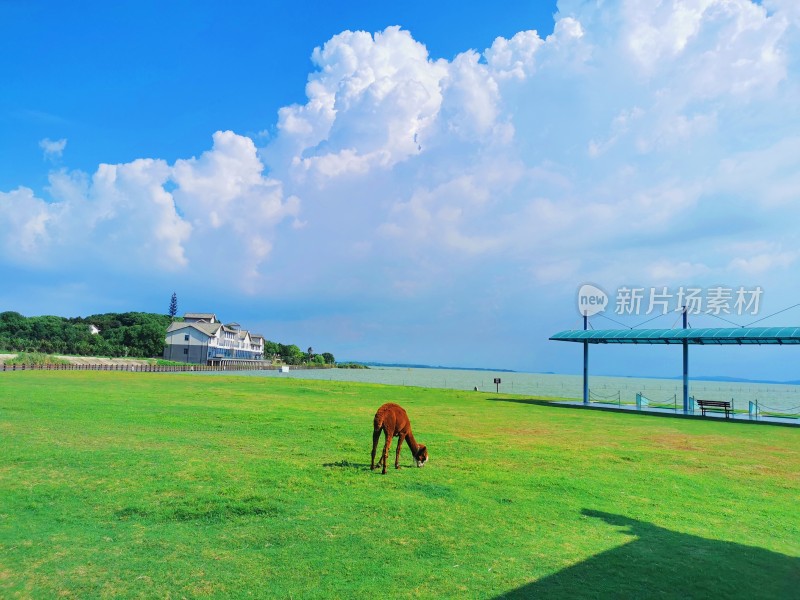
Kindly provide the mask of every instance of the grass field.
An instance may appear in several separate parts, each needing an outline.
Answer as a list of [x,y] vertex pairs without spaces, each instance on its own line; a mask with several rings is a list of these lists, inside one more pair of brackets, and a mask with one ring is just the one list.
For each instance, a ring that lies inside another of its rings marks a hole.
[[[318,381],[105,372],[26,372],[0,375],[0,597],[317,598],[417,597],[422,598],[797,598],[800,587],[800,429],[610,413],[539,405],[521,398],[494,394]],[[432,458],[424,469],[413,468],[409,450],[402,450],[403,469],[383,475],[369,470],[372,417],[380,403],[395,401],[407,408],[418,441],[427,445]]]

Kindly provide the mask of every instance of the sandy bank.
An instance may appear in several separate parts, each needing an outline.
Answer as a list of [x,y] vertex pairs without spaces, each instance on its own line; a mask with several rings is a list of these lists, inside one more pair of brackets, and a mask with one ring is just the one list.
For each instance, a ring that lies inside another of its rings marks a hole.
[[[150,363],[146,360],[141,359],[121,358],[88,357],[80,356],[68,356],[58,355],[57,358],[67,361],[72,364],[103,365],[145,365]],[[10,354],[0,354],[0,364],[16,357],[16,353]]]

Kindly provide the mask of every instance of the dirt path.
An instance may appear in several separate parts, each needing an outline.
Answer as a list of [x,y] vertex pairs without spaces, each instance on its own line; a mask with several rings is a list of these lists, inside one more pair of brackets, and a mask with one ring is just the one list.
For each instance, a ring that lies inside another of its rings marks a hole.
[[147,360],[138,359],[122,358],[87,357],[66,356],[58,355],[57,358],[66,360],[73,364],[110,365],[140,365],[149,364]]
[[[102,365],[142,365],[149,364],[147,360],[140,359],[120,358],[88,357],[65,356],[59,355],[55,358],[63,359],[73,364]],[[0,354],[0,365],[9,360],[14,358],[18,355],[15,353],[13,354]]]

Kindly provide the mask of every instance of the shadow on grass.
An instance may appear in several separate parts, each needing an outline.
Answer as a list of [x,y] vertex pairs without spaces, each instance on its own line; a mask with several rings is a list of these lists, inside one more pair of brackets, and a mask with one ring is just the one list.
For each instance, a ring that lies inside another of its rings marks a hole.
[[[532,399],[509,398],[505,397],[487,397],[485,400],[497,402],[506,402],[546,406],[558,406],[558,400]],[[564,404],[565,407],[570,405]]]
[[710,539],[672,531],[644,522],[622,516],[591,510],[583,510],[585,516],[601,519],[611,526],[627,528],[623,532],[636,537],[625,544],[592,557],[578,564],[496,597],[503,599],[543,598],[745,598],[797,598],[800,587],[800,559],[760,548]]
[[329,463],[324,463],[322,466],[326,468],[340,468],[363,469],[369,469],[370,465],[366,463],[356,463],[345,460]]

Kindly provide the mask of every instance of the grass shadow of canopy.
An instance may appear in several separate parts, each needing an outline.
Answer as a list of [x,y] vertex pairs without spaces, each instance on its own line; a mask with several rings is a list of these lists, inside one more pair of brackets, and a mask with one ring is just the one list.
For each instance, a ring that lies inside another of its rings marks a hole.
[[499,596],[498,599],[549,598],[681,598],[798,598],[800,587],[800,559],[760,548],[679,533],[628,517],[586,509],[581,512],[586,516],[600,519],[613,526],[627,528],[624,532],[636,536],[632,541],[592,557],[580,563]]
[[513,403],[534,405],[543,406],[559,406],[558,400],[550,399],[521,398],[499,397],[486,397],[486,401],[497,402],[508,402]]

